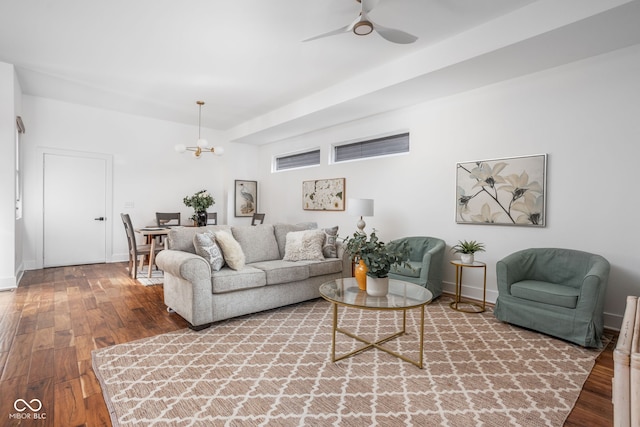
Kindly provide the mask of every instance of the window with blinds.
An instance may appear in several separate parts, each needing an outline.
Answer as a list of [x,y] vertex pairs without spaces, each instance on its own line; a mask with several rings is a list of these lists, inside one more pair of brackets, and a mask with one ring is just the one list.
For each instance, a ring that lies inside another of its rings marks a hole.
[[315,166],[320,164],[320,149],[315,149],[313,150],[294,154],[278,156],[275,157],[274,168],[275,171],[280,171],[306,167]]
[[337,163],[341,162],[367,158],[384,156],[409,152],[409,133],[405,133],[373,139],[333,146],[333,162]]

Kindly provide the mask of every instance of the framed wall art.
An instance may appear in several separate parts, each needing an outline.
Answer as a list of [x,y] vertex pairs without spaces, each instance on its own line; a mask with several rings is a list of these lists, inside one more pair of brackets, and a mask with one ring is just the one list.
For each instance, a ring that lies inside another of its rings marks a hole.
[[462,224],[493,224],[544,227],[546,220],[546,182],[547,154],[536,155],[456,163],[456,222]]
[[258,199],[257,186],[257,181],[235,180],[234,205],[235,205],[234,212],[234,217],[252,217],[257,211],[257,203]]
[[308,181],[303,181],[303,210],[345,211],[345,178],[336,178],[334,179],[328,179]]

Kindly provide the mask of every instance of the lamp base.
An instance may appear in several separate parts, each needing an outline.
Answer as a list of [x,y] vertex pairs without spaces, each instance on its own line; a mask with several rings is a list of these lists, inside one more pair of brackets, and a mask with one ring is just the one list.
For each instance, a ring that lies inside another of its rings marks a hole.
[[358,229],[357,233],[362,234],[366,234],[364,231],[366,224],[362,217],[360,217],[360,220],[356,223]]

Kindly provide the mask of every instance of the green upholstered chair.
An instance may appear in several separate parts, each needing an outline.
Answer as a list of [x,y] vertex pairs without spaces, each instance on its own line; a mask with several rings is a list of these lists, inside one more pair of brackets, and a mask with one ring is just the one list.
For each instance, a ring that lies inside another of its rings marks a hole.
[[496,266],[498,290],[499,294],[494,311],[495,317],[499,320],[554,336],[587,347],[602,347],[603,314],[605,294],[610,268],[609,262],[603,256],[575,250],[554,248],[532,248],[516,252],[497,262]]
[[427,288],[432,293],[434,298],[439,297],[442,293],[443,261],[446,244],[443,240],[433,237],[415,236],[394,240],[389,244],[400,243],[406,240],[410,249],[410,258],[408,263],[413,269],[409,269],[401,266],[393,267],[389,273],[390,278],[411,282]]

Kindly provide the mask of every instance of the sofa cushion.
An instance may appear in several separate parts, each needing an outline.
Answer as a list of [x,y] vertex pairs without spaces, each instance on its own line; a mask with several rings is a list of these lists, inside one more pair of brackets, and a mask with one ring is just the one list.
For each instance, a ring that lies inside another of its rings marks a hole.
[[342,260],[337,258],[332,258],[321,261],[301,261],[296,264],[307,264],[309,271],[309,277],[313,277],[337,273],[341,273],[343,268]]
[[216,243],[214,234],[210,231],[194,234],[193,243],[195,248],[196,254],[206,259],[210,263],[212,271],[219,271],[223,266],[225,261],[221,249]]
[[281,258],[274,232],[274,227],[270,224],[261,224],[254,226],[248,226],[232,227],[232,232],[234,237],[240,245],[245,255],[246,263],[251,263],[268,260],[276,260]]
[[225,225],[211,225],[204,227],[172,227],[168,234],[168,249],[183,251],[194,254],[196,253],[193,241],[195,234],[210,231],[214,233],[221,230],[230,231],[232,227]]
[[239,270],[233,270],[226,267],[216,272],[212,272],[211,283],[212,281],[212,293],[223,293],[259,287],[266,285],[266,276],[263,271],[249,266],[245,266]]
[[283,260],[290,261],[313,260],[324,260],[322,249],[325,237],[325,233],[321,230],[306,230],[304,231],[289,232],[286,237],[285,256],[284,254]]
[[240,245],[228,231],[219,231],[215,233],[216,241],[221,248],[226,262],[229,267],[234,270],[241,270],[245,264],[245,256]]
[[569,308],[576,308],[580,290],[572,287],[558,284],[534,280],[524,280],[511,285],[510,290],[511,294],[515,297],[551,305]]
[[336,245],[339,226],[328,228],[323,229],[325,237],[322,249],[323,255],[326,258],[337,258],[337,247]]
[[423,262],[411,261],[406,262],[412,267],[412,269],[408,268],[403,265],[392,266],[390,271],[395,274],[396,274],[408,277],[419,278],[421,273],[422,263]]
[[251,264],[251,267],[261,270],[266,274],[266,285],[274,285],[291,282],[304,280],[309,277],[309,269],[307,265],[280,260],[274,260],[272,261],[264,261]]
[[286,224],[278,223],[274,225],[274,232],[276,239],[280,256],[279,259],[284,258],[285,253],[286,241],[286,237],[289,232],[296,231],[303,231],[309,229],[303,224]]

